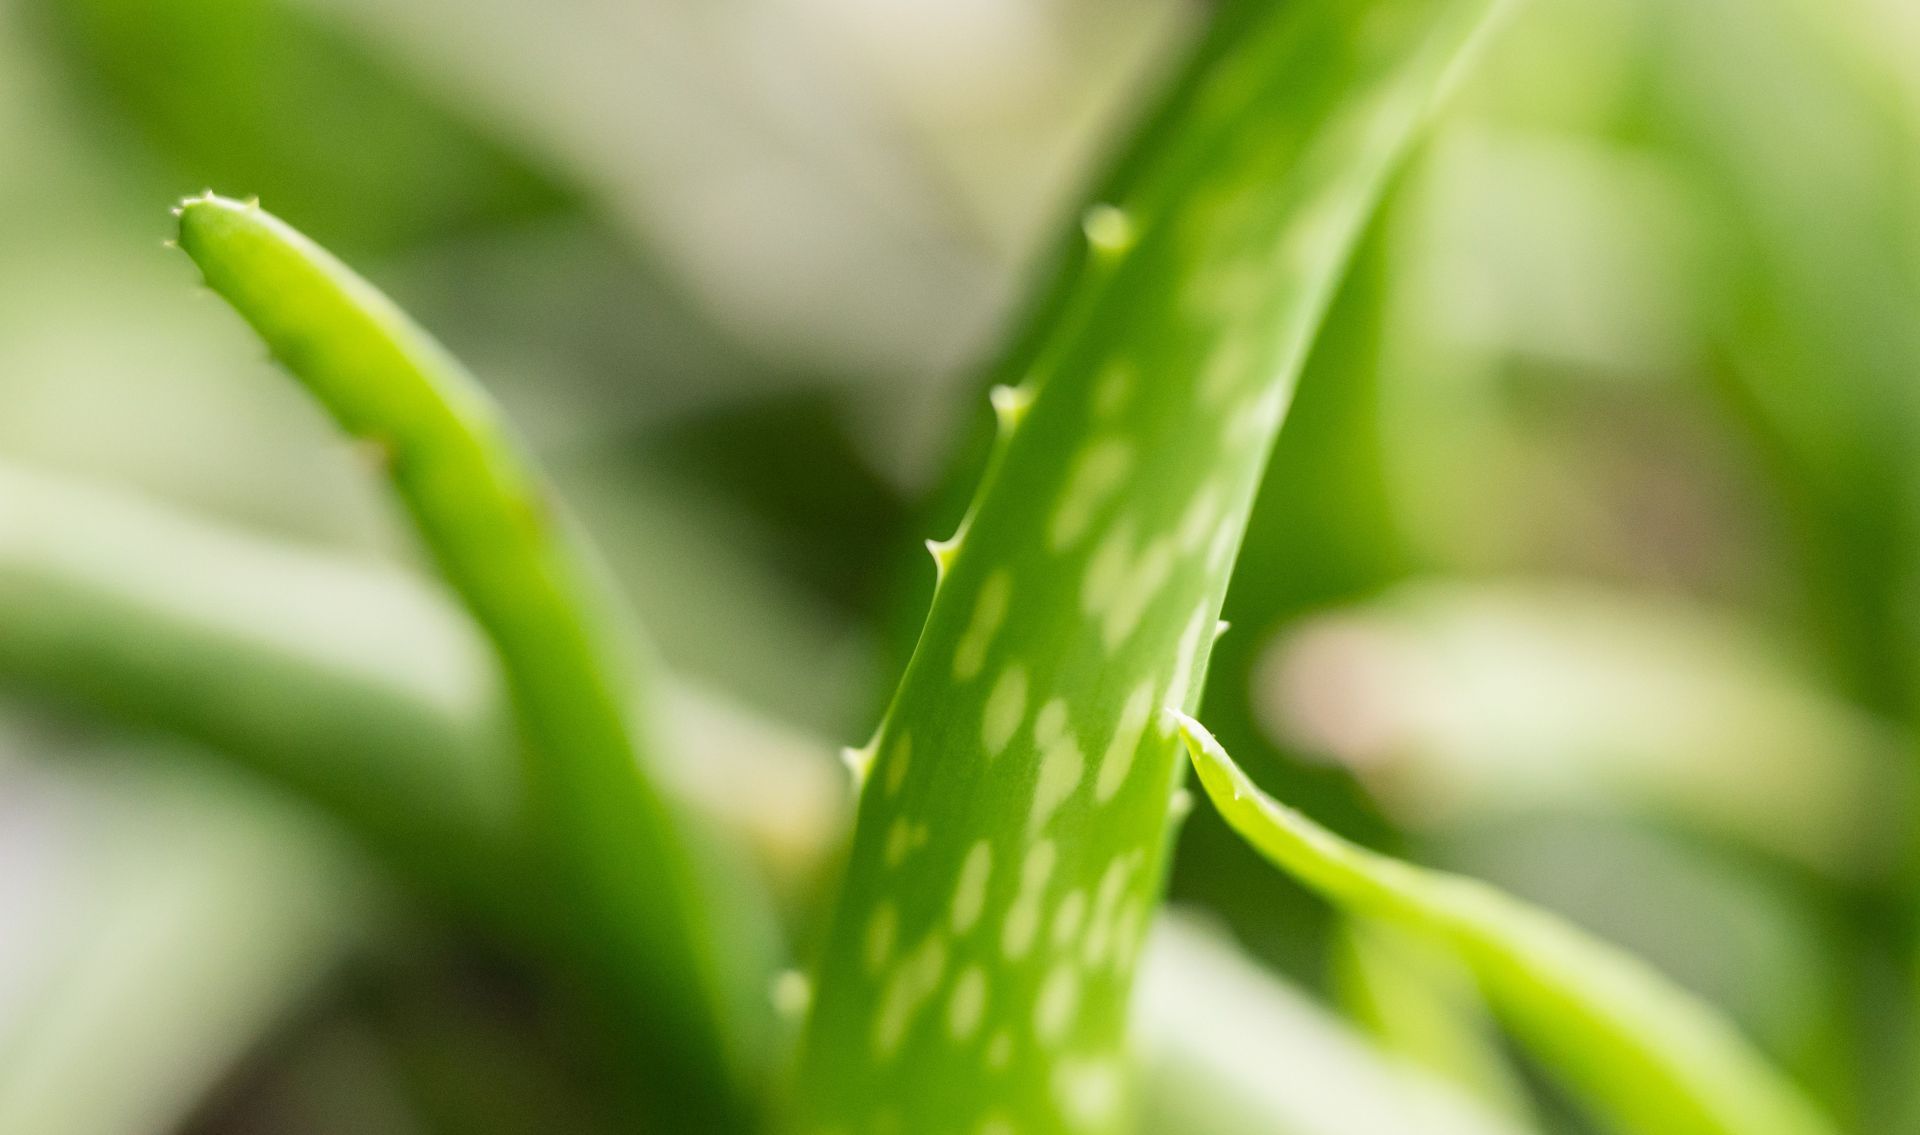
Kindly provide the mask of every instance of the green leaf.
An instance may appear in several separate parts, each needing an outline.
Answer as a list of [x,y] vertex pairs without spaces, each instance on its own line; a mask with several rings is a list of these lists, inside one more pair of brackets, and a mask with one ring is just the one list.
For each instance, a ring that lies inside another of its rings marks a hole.
[[1478,979],[1490,1003],[1530,1048],[1619,1130],[1654,1135],[1833,1135],[1835,1129],[1791,1083],[1770,1067],[1715,1011],[1631,957],[1478,881],[1418,868],[1351,844],[1262,793],[1197,721],[1171,709],[1207,793],[1230,825],[1273,863],[1350,913],[1381,919],[1435,939],[1456,950]]
[[[451,890],[484,903],[486,886],[501,887],[499,854],[476,844],[503,838],[498,802],[513,790],[510,757],[492,733],[500,690],[478,657],[477,636],[449,605],[399,569],[294,548],[185,515],[158,504],[0,467],[0,677],[11,690],[27,690],[138,726],[197,738],[303,800],[319,802],[347,829],[418,883],[415,866],[451,876]],[[1356,1133],[1340,1116],[1379,1115],[1381,1132],[1409,1131],[1412,1118],[1462,1110],[1450,1103],[1424,1104],[1431,1085],[1396,1089],[1400,1077],[1355,1037],[1238,954],[1191,929],[1177,926],[1144,952],[1135,1027],[1145,1044],[1142,1092],[1149,1116],[1187,1116],[1191,1135]],[[726,809],[715,815],[740,842],[767,845],[803,891],[814,894],[838,834],[839,811],[796,807],[798,774],[814,771],[782,748],[742,739],[731,761],[712,748],[662,755],[727,769]],[[268,934],[285,904],[254,904],[246,934]],[[1375,1102],[1354,1109],[1315,1085],[1358,1084]],[[741,810],[742,782],[779,793],[779,806]],[[1209,1005],[1235,1005],[1235,1032],[1222,1035]],[[1284,1060],[1301,1074],[1276,1080],[1256,1066],[1263,1059]],[[717,804],[717,794],[695,792],[688,802]],[[687,731],[708,739],[739,730]]]
[[1383,185],[1496,5],[1479,0],[1373,0],[1359,5],[1242,3],[1224,8],[1187,74],[1085,213],[1056,286],[1012,345],[994,401],[1003,436],[968,519],[953,539],[932,546],[942,578],[917,650],[874,743],[852,755],[866,778],[851,858],[823,961],[801,1062],[801,1117],[820,1130],[992,1131],[1117,1130],[1127,1114],[1123,1049],[1134,956],[1160,890],[1178,768],[1174,738],[1153,725],[1160,704],[1195,705],[1228,576],[1257,483],[1308,346]]
[[565,948],[611,1003],[607,1008],[654,1087],[649,1107],[663,1119],[704,1130],[741,1127],[746,1107],[734,1081],[739,1022],[702,878],[687,832],[647,775],[646,741],[633,696],[642,659],[586,555],[572,540],[545,485],[475,379],[381,293],[323,250],[257,206],[207,195],[181,205],[179,244],[289,370],[346,430],[379,458],[427,547],[498,654],[526,747],[521,786],[533,845],[556,889],[551,900],[567,913]]

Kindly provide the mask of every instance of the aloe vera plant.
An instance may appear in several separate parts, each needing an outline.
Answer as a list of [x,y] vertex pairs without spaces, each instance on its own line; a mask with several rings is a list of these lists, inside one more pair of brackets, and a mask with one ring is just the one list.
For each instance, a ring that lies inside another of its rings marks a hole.
[[[1851,836],[1907,816],[1872,772],[1812,805],[1796,785],[1833,783],[1853,744],[1878,767],[1883,723],[1838,714],[1805,733],[1806,779],[1739,762],[1756,787],[1742,838],[1834,872],[1739,897],[1779,922],[1647,965],[1486,886],[1363,849],[1395,846],[1405,814],[1370,810],[1359,786],[1388,786],[1390,767],[1293,763],[1296,709],[1360,754],[1398,746],[1328,677],[1265,669],[1296,617],[1421,569],[1457,570],[1399,534],[1385,391],[1441,373],[1391,350],[1404,243],[1417,243],[1429,185],[1393,175],[1505,6],[1503,0],[1220,0],[1185,68],[1070,226],[1052,275],[991,372],[997,438],[964,521],[933,549],[937,588],[917,647],[870,744],[848,751],[856,800],[835,796],[815,652],[777,647],[816,678],[687,730],[680,679],[664,677],[535,462],[468,371],[368,282],[256,204],[203,195],[181,205],[178,244],[399,494],[444,589],[410,571],[283,545],[0,466],[0,790],[47,753],[10,763],[15,693],[57,702],[49,718],[186,736],[198,745],[141,757],[188,789],[186,804],[117,769],[120,820],[158,819],[165,856],[127,842],[137,897],[87,897],[106,930],[36,986],[0,931],[0,1054],[0,1118],[44,1135],[119,1135],[202,1108],[220,1118],[233,1064],[384,925],[383,868],[434,918],[404,917],[408,947],[505,959],[447,1000],[506,991],[539,1014],[497,1051],[433,1055],[461,1106],[424,1105],[405,1130],[795,1132],[805,1135],[1378,1135],[1609,1131],[1621,1135],[1835,1135],[1828,1108],[1859,1130],[1904,1129],[1842,1083],[1896,1078],[1844,1066],[1910,1017],[1910,997],[1859,1029],[1811,986],[1876,957],[1804,926],[1826,918],[1903,950],[1911,928],[1862,925],[1885,914],[1821,909],[1897,886]],[[483,143],[457,166],[520,183],[504,197],[447,187],[359,231],[401,276],[467,263],[466,227],[555,208],[567,247],[600,242],[588,210]],[[895,541],[850,530],[910,510],[909,482],[866,475],[865,405],[834,407],[832,457],[863,477],[833,490],[834,524],[809,520],[806,492],[696,497],[703,533],[745,518],[835,544],[834,572]],[[712,587],[759,641],[781,642],[786,585],[817,602],[821,570],[782,538],[753,587]],[[349,861],[236,795],[197,802],[207,759],[226,758],[359,844]],[[736,405],[695,426],[703,465],[819,458],[803,422],[734,434]],[[645,436],[539,428],[595,462],[677,465],[690,436],[649,417]],[[1554,730],[1523,730],[1517,755],[1558,770],[1618,736],[1560,705]],[[1183,747],[1214,803],[1171,890],[1196,911],[1157,914],[1188,795]],[[185,123],[217,153],[287,116],[285,101]],[[1819,1105],[1675,981],[1688,967],[1814,1091]],[[1219,671],[1208,717],[1274,793],[1360,840],[1348,843],[1260,792],[1196,719],[1209,669]],[[835,581],[820,643],[870,632],[861,584]],[[731,636],[698,612],[651,628],[677,663],[682,625],[737,674]],[[774,918],[819,950],[810,978],[771,966]],[[377,165],[316,188],[329,208],[292,207],[320,233]],[[102,0],[173,36],[202,34],[162,0]],[[124,59],[137,39],[91,19],[69,53]],[[518,232],[483,262],[517,275],[552,234]],[[608,309],[627,303],[581,275],[577,248],[544,264]],[[730,730],[783,711],[805,754]],[[190,109],[226,103],[145,71],[135,86]],[[204,14],[240,19],[281,21],[284,0],[221,0]],[[466,1091],[520,1061],[536,1081],[556,1054],[560,1083]],[[206,55],[197,75],[257,63],[257,33]],[[1772,359],[1767,342],[1722,315],[1734,365]],[[1395,706],[1412,716],[1462,699],[1407,680]],[[1238,634],[1214,657],[1229,574],[1239,571]],[[1656,826],[1672,817],[1623,792],[1609,821]],[[537,265],[510,306],[530,320],[554,278]],[[465,969],[408,958],[405,981],[465,982]],[[467,120],[415,114],[399,136],[431,140]],[[1702,767],[1701,744],[1672,745],[1675,785]],[[684,596],[643,571],[626,581],[641,599]],[[774,868],[768,886],[729,868],[748,853]],[[1650,708],[1614,691],[1592,701],[1600,714]],[[15,808],[0,805],[0,843],[17,852]],[[429,1028],[461,1033],[462,1005],[447,1004]],[[1855,370],[1895,339],[1859,335]],[[501,372],[547,353],[517,342]],[[1331,944],[1334,988],[1310,988]],[[433,318],[457,335],[465,297]],[[1289,410],[1310,349],[1315,376]],[[1307,999],[1330,991],[1347,1021]],[[679,558],[726,576],[703,550]]]
[[1620,1130],[1651,1135],[1833,1135],[1835,1129],[1793,1085],[1767,1066],[1722,1018],[1642,964],[1559,921],[1476,881],[1420,869],[1351,844],[1262,793],[1197,720],[1169,708],[1208,795],[1232,827],[1282,869],[1351,913],[1382,919],[1444,944],[1458,953],[1509,1026]]
[[[0,617],[15,633],[0,639],[0,672],[9,681],[151,730],[190,735],[334,815],[395,872],[420,884],[416,863],[456,875],[446,893],[464,897],[500,880],[501,865],[487,851],[498,830],[498,799],[512,794],[512,757],[491,733],[501,692],[479,661],[480,644],[447,602],[404,572],[291,548],[111,492],[7,472],[1,476],[5,540],[0,540]],[[1176,924],[1141,956],[1143,990],[1132,1013],[1146,1041],[1140,1092],[1145,1112],[1211,1135],[1254,1135],[1278,1129],[1305,1135],[1397,1135],[1416,1119],[1511,1135],[1508,1127],[1425,1079],[1407,1077],[1280,981],[1195,927]],[[0,1115],[21,1114],[84,1080],[94,1066],[84,1046],[37,1058],[43,1075],[0,1082]],[[180,973],[199,973],[209,936],[272,943],[296,910],[254,902],[230,919],[201,924],[181,948]],[[780,844],[788,869],[823,877],[833,832],[817,832],[818,858],[795,863],[791,806],[773,818],[773,830],[742,829],[730,835]],[[344,603],[380,616],[336,626],[325,641],[304,633],[308,612],[338,610]],[[755,780],[786,783],[793,773],[775,753],[753,752]],[[1295,1054],[1296,1073],[1275,1082],[1259,1065],[1268,1051]],[[288,871],[272,885],[320,894],[328,882]],[[1356,1116],[1347,1114],[1349,1085],[1378,1098]],[[49,1015],[87,993],[49,990]],[[232,853],[271,862],[281,840]],[[84,1129],[43,1118],[35,1129],[66,1134]],[[192,698],[182,684],[224,690],[224,697]],[[1234,1030],[1223,1034],[1216,1017],[1230,1005]],[[333,729],[315,729],[315,718],[339,719]]]
[[951,539],[931,545],[941,579],[917,649],[875,739],[850,759],[864,779],[853,851],[823,959],[800,1067],[801,1114],[809,1129],[937,1132],[1116,1131],[1126,1116],[1125,1009],[1136,951],[1158,894],[1179,783],[1173,736],[1155,724],[1160,705],[1195,706],[1230,569],[1258,480],[1312,335],[1388,174],[1497,4],[1386,0],[1356,6],[1241,4],[1225,7],[1174,96],[1098,193],[1056,286],[1004,362],[993,400],[1002,438],[969,514]]
[[452,357],[375,289],[317,246],[258,207],[205,194],[180,206],[179,246],[200,266],[210,287],[229,301],[345,430],[374,450],[439,567],[495,648],[525,742],[521,798],[531,855],[554,893],[529,899],[557,904],[564,956],[613,1003],[612,1019],[628,1025],[624,1038],[655,1079],[648,1108],[672,1122],[728,1129],[745,1125],[750,1109],[741,1090],[743,1027],[713,920],[724,904],[709,901],[685,831],[646,773],[647,743],[634,695],[640,658],[549,494],[479,386]]

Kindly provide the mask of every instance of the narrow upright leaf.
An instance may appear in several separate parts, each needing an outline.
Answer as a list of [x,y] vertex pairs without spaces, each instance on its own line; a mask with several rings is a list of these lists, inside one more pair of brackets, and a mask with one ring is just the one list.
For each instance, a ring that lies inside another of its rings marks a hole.
[[1438,940],[1460,953],[1493,1006],[1530,1048],[1620,1131],[1651,1135],[1834,1135],[1834,1128],[1792,1084],[1770,1066],[1717,1013],[1634,958],[1475,880],[1419,868],[1351,844],[1262,793],[1200,724],[1184,714],[1174,714],[1201,781],[1228,824],[1276,865],[1350,913],[1381,919]]
[[1117,1130],[1128,1111],[1123,1045],[1134,958],[1160,889],[1178,771],[1174,738],[1154,725],[1161,704],[1193,706],[1249,504],[1306,350],[1383,183],[1494,5],[1486,0],[1368,0],[1363,3],[1229,3],[1171,97],[1085,213],[1060,279],[1002,365],[1001,446],[960,532],[932,546],[941,580],[921,641],[875,741],[849,763],[865,777],[854,847],[824,959],[801,1064],[801,1110],[810,1130],[994,1133]]
[[732,1083],[727,990],[698,870],[679,822],[643,769],[644,737],[633,707],[637,658],[582,552],[569,540],[548,490],[480,387],[452,356],[364,279],[260,207],[209,195],[182,204],[178,244],[201,266],[209,286],[232,304],[333,417],[380,460],[438,565],[496,648],[525,740],[524,794],[535,851],[550,870],[571,956],[610,999],[609,1016],[636,1026],[623,1031],[656,1088],[649,1103],[657,1115],[710,1130],[732,1130],[744,1122]]

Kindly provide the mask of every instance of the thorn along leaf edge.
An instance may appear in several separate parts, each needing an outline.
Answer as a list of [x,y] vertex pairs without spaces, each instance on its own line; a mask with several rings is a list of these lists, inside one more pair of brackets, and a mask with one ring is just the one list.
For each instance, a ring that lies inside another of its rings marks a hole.
[[1134,962],[1161,890],[1166,844],[1182,810],[1174,725],[1157,708],[1196,704],[1225,589],[1257,484],[1311,338],[1389,174],[1496,5],[1483,0],[1370,0],[1359,5],[1230,5],[1166,105],[1088,212],[1054,291],[1000,370],[1012,380],[990,395],[1000,431],[974,502],[952,538],[930,541],[938,582],[922,637],[885,719],[858,761],[862,788],[854,844],[815,986],[796,1084],[805,1132],[1102,1133],[1123,1130],[1129,1109],[1125,1026]]

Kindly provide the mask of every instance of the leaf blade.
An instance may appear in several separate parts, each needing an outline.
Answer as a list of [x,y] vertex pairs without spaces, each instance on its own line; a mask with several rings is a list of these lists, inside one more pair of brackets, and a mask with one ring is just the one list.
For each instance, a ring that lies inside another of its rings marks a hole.
[[741,1001],[730,993],[688,831],[647,775],[648,739],[632,697],[641,660],[583,548],[572,539],[540,475],[476,380],[448,352],[376,288],[310,240],[257,206],[206,195],[181,205],[179,245],[201,268],[209,286],[234,307],[344,430],[374,450],[440,570],[495,649],[525,742],[521,776],[530,839],[556,887],[565,952],[614,1003],[611,1015],[652,1085],[648,1107],[681,1123],[731,1130],[746,1124],[744,1099],[735,1082]]
[[1229,573],[1257,482],[1309,343],[1388,176],[1498,5],[1477,0],[1380,0],[1362,5],[1227,5],[1193,67],[1104,187],[1066,251],[1056,287],[1036,307],[999,370],[1024,413],[1002,415],[1002,439],[960,532],[933,548],[941,579],[917,650],[874,742],[851,764],[868,769],[850,864],[820,974],[801,1064],[802,1117],[815,1126],[1111,1131],[1124,1122],[1126,1003],[1137,941],[1159,892],[1179,770],[1173,736],[1152,728],[1155,705],[1196,702]]
[[1478,881],[1416,867],[1351,844],[1263,793],[1197,720],[1170,708],[1202,784],[1228,824],[1274,864],[1349,912],[1378,917],[1438,939],[1457,950],[1479,979],[1490,1002],[1512,1027],[1594,1107],[1622,1129],[1654,1135],[1834,1135],[1835,1128],[1784,1077],[1773,1071],[1719,1015],[1633,958]]

